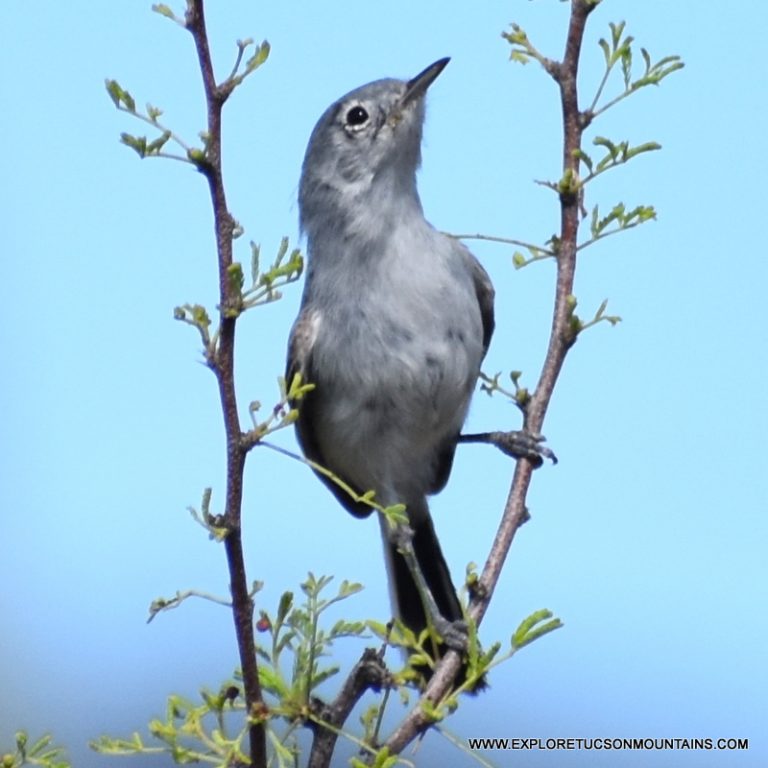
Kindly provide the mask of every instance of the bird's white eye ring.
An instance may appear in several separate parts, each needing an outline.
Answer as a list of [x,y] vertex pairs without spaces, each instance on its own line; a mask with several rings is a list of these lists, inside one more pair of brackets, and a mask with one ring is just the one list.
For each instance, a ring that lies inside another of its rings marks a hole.
[[345,121],[347,126],[355,128],[363,125],[369,121],[369,113],[365,108],[358,104],[350,108],[345,115]]

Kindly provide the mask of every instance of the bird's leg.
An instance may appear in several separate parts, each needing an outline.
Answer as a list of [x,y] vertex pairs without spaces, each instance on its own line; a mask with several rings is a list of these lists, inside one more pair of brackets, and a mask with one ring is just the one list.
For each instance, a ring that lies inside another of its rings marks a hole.
[[457,441],[463,443],[488,443],[494,445],[505,454],[514,458],[525,458],[529,460],[537,467],[541,466],[545,458],[551,460],[553,464],[557,464],[557,458],[552,450],[541,444],[545,439],[542,435],[533,434],[523,430],[503,432],[498,431],[473,434],[461,434]]
[[441,640],[448,648],[461,652],[466,652],[468,643],[468,630],[467,623],[462,620],[450,621],[442,615],[416,557],[412,541],[414,533],[411,527],[401,522],[390,526],[388,530],[388,536],[404,559],[415,585],[426,614],[428,626],[434,628]]

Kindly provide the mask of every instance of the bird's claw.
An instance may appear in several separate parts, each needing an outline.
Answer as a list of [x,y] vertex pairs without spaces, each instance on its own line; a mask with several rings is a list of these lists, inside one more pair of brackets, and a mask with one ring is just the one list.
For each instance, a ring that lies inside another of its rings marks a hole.
[[547,458],[555,465],[558,460],[553,451],[542,444],[545,440],[544,436],[523,430],[514,430],[505,432],[497,431],[487,433],[460,435],[459,442],[479,442],[490,443],[507,455],[517,459],[526,458],[536,467],[540,467]]
[[541,466],[545,459],[549,459],[553,464],[557,463],[558,459],[552,450],[543,444],[545,440],[545,436],[521,430],[520,431],[498,432],[492,434],[498,436],[498,440],[493,443],[504,453],[515,458],[525,458],[529,460],[537,467]]
[[467,652],[469,645],[469,631],[467,621],[461,620],[449,621],[441,616],[433,617],[436,630],[444,644],[450,649],[458,652],[463,655]]

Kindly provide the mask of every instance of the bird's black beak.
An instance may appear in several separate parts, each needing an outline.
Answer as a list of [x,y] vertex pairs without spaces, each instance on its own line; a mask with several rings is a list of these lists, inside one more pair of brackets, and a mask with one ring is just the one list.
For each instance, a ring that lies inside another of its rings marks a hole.
[[413,100],[422,97],[428,88],[440,74],[446,66],[450,60],[448,56],[433,63],[413,78],[407,83],[406,90],[402,98],[402,105],[404,106]]

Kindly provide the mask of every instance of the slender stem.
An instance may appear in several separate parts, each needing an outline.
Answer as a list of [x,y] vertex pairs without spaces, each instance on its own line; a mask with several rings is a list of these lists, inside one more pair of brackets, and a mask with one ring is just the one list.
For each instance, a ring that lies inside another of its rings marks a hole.
[[609,236],[619,233],[638,226],[645,222],[637,221],[625,225],[619,228],[607,230],[594,237],[587,240],[579,244],[577,250],[582,250]]
[[554,251],[544,247],[523,241],[505,237],[477,234],[459,234],[445,233],[459,240],[469,239],[493,242],[512,245],[524,248],[532,252],[537,252],[549,256],[555,256]]
[[621,101],[633,93],[634,92],[628,89],[607,102],[599,108],[591,111],[591,119],[598,116],[614,106]]
[[317,701],[317,710],[311,720],[313,727],[313,739],[308,761],[308,768],[327,768],[331,763],[340,730],[363,695],[369,689],[378,690],[388,684],[388,672],[383,662],[381,654],[373,649],[368,648],[347,677],[337,697],[327,705]]
[[[216,85],[205,22],[203,0],[188,0],[186,26],[193,36],[200,66],[207,106],[207,133],[205,161],[198,166],[208,181],[214,214],[220,290],[220,333],[211,364],[217,378],[225,429],[227,458],[224,522],[228,532],[224,542],[229,571],[233,614],[243,681],[245,702],[249,717],[258,718],[264,706],[258,674],[253,621],[254,604],[249,590],[242,545],[241,522],[244,468],[247,451],[243,443],[236,396],[234,370],[235,320],[227,311],[231,304],[229,270],[233,262],[233,235],[235,223],[227,207],[222,170],[221,143],[221,124],[222,108],[231,89],[221,89]],[[260,768],[267,765],[266,735],[264,725],[255,719],[249,727],[250,765]]]
[[593,116],[596,114],[595,109],[606,85],[612,70],[612,65],[606,64],[606,69],[590,106],[587,112]]
[[[169,135],[169,139],[179,145],[187,152],[191,149],[178,135],[171,131],[164,125],[135,110],[131,110],[120,104],[117,108],[120,112],[125,112],[135,118],[151,126],[161,132],[167,132]],[[161,155],[160,156],[176,159],[184,160],[185,162],[189,162],[189,158],[185,156],[184,157],[173,155]],[[150,157],[155,155],[149,155]]]

